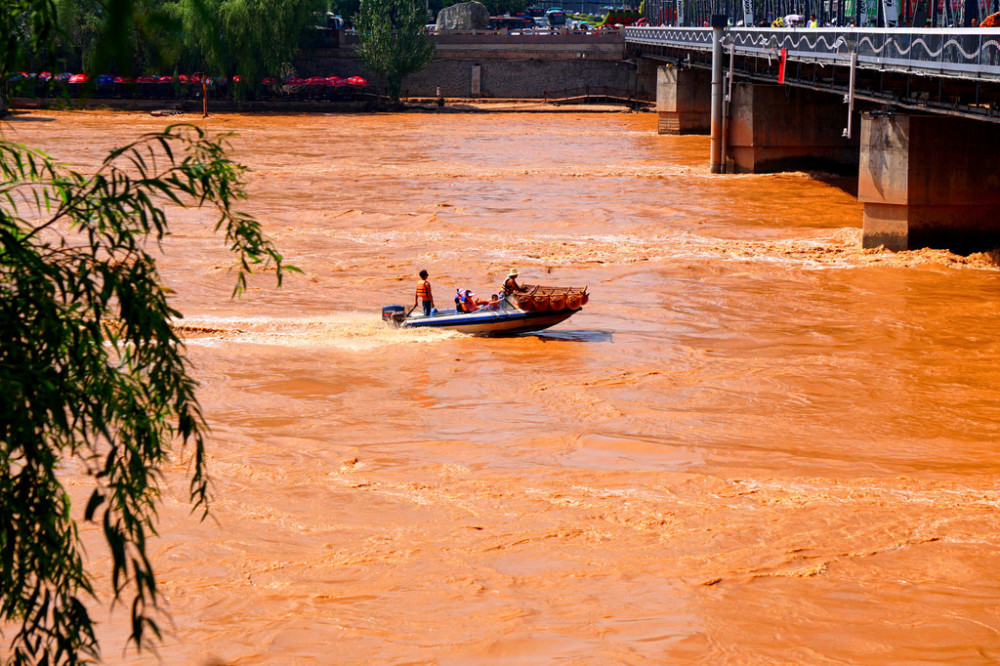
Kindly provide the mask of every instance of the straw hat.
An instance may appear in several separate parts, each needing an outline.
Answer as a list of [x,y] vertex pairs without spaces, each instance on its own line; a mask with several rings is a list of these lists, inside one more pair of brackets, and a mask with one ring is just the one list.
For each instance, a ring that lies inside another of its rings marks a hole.
[[509,277],[514,277],[518,276],[518,270],[515,268],[511,268],[509,272]]

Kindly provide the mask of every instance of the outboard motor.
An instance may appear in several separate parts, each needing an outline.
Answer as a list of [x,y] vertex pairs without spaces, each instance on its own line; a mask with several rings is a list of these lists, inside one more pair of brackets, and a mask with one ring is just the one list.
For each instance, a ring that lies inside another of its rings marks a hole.
[[382,318],[385,323],[398,328],[406,318],[406,311],[404,307],[400,305],[389,305],[382,308]]

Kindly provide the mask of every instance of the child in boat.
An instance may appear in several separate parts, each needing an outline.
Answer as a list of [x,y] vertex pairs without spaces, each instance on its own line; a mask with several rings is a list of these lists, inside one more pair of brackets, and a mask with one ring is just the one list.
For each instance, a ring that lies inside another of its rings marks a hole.
[[469,313],[478,310],[478,305],[475,299],[473,298],[474,294],[468,289],[457,289],[456,306],[456,310],[459,312]]

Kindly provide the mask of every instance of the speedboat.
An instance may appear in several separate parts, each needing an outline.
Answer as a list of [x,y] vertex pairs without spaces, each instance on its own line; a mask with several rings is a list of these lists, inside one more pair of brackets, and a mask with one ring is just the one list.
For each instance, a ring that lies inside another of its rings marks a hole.
[[382,308],[382,318],[388,325],[404,328],[445,328],[476,336],[507,336],[547,329],[567,319],[581,310],[590,299],[586,289],[524,285],[525,291],[507,295],[495,305],[486,305],[471,313],[461,312],[455,309],[435,310],[429,316],[413,311],[408,312],[402,305],[390,305]]

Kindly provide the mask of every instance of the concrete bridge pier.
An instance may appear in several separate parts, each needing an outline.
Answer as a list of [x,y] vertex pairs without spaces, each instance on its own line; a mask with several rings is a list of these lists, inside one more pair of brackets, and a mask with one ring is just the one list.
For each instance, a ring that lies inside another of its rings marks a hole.
[[734,85],[728,122],[727,161],[734,173],[768,173],[794,170],[817,169],[840,173],[853,173],[856,168],[859,151],[857,133],[853,139],[843,138],[842,133],[847,124],[848,109],[841,96],[783,85],[740,83]]
[[656,86],[656,106],[658,117],[658,133],[675,135],[694,134],[709,134],[711,127],[711,72],[707,70],[688,68],[680,68],[670,65],[657,67]]
[[858,196],[863,205],[863,246],[867,248],[883,246],[896,251],[923,247],[944,248],[961,253],[986,250],[1000,246],[1000,126],[954,117],[906,115],[866,115],[861,122],[861,149]]

